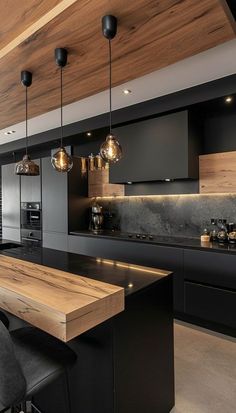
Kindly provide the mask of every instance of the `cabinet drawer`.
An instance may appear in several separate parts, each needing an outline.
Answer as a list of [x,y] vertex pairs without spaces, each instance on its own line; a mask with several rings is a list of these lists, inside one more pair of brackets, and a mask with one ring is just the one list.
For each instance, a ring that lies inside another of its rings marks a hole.
[[224,325],[231,328],[236,328],[236,291],[231,291],[199,284],[190,282],[185,282],[185,311],[190,315],[209,321]]
[[18,228],[4,227],[3,225],[2,230],[2,238],[8,240],[19,242],[21,241],[20,230],[20,228]]
[[236,254],[228,254],[213,252],[209,251],[209,252],[202,251],[184,250],[184,276],[185,280],[193,281],[218,287],[227,288],[231,289],[236,290]]
[[47,248],[54,249],[62,251],[68,251],[68,238],[67,234],[55,233],[45,232],[44,230],[43,235],[43,247]]

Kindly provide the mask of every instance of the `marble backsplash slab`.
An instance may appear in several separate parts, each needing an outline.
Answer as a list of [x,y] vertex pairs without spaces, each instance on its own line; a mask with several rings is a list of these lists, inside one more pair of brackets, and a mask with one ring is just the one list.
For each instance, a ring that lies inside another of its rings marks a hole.
[[167,235],[193,237],[199,237],[205,227],[209,228],[211,218],[225,219],[229,222],[236,222],[236,195],[232,194],[208,195],[202,195],[197,194],[193,195],[177,195],[167,196],[133,197],[101,198],[96,201],[104,207],[104,211],[111,213],[112,218],[108,219],[106,213],[106,227],[114,226],[119,227],[122,232],[146,233],[150,233],[158,235]]

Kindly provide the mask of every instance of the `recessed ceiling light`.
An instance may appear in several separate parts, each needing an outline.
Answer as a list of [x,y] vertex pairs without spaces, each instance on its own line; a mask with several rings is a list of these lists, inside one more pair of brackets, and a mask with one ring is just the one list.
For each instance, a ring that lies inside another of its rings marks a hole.
[[231,103],[233,99],[232,96],[229,96],[225,98],[225,102],[227,103]]
[[92,133],[91,132],[87,132],[86,135],[88,136],[92,136]]
[[164,179],[165,182],[170,182],[172,180],[169,178]]
[[132,91],[128,89],[124,89],[123,92],[123,94],[128,95],[132,93]]
[[10,135],[15,133],[17,131],[11,130],[8,131],[3,133],[6,135]]
[[127,184],[131,185],[133,183],[130,181],[128,181]]

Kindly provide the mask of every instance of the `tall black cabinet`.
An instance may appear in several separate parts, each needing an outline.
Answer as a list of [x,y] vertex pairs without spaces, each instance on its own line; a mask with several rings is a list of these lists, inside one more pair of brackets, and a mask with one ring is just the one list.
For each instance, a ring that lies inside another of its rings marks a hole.
[[59,173],[53,169],[50,156],[42,159],[42,214],[43,236],[43,246],[49,248],[67,251],[68,225],[68,182],[67,173]]

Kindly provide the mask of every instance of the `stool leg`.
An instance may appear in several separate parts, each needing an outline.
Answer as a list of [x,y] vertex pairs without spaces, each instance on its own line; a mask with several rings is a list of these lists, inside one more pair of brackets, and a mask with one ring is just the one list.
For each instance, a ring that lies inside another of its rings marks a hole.
[[71,405],[70,396],[69,380],[68,373],[66,369],[65,374],[66,390],[67,405],[68,413],[72,413]]

